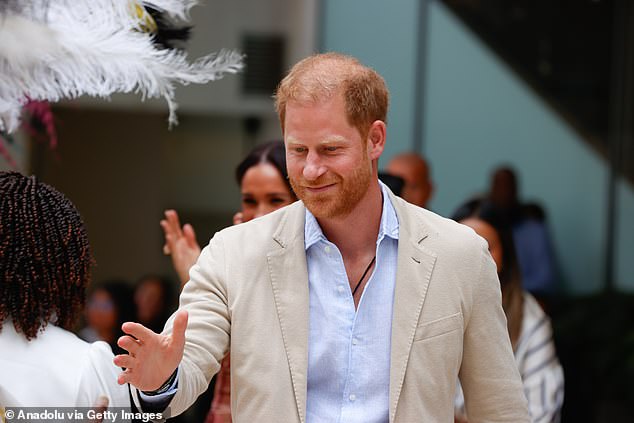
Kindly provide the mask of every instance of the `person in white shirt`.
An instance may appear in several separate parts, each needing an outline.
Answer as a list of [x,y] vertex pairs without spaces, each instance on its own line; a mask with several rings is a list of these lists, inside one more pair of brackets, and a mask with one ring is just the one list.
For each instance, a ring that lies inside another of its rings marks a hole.
[[112,363],[113,353],[105,342],[86,343],[70,332],[83,308],[93,258],[82,219],[74,206],[63,194],[33,177],[27,177],[15,172],[0,172],[0,408],[15,407],[89,407],[109,405],[109,407],[130,407],[128,388],[117,384],[116,380],[119,369]]

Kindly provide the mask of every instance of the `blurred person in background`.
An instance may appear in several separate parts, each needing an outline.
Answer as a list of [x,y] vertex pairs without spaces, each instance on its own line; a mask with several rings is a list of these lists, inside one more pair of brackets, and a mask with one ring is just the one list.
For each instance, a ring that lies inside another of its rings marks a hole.
[[148,274],[140,278],[137,282],[134,291],[134,301],[136,308],[138,321],[145,326],[156,332],[162,331],[164,324],[175,309],[177,305],[178,293],[174,282],[164,277],[153,274]]
[[[256,146],[237,166],[235,176],[241,192],[241,211],[236,213],[233,218],[233,224],[239,224],[264,215],[294,202],[296,198],[288,181],[284,143],[280,141],[273,141]],[[194,265],[200,254],[201,249],[196,240],[193,227],[187,223],[181,228],[176,211],[168,210],[165,214],[165,219],[160,222],[165,234],[165,244],[164,251],[171,254],[173,265],[183,285],[189,280],[189,269]],[[223,423],[231,421],[230,396],[230,358],[228,354],[224,359],[216,379],[212,405],[207,418],[208,423]],[[162,327],[154,332],[161,333]]]
[[121,327],[123,323],[136,317],[136,310],[133,298],[133,291],[132,284],[124,280],[111,279],[97,284],[92,291],[89,296],[85,312],[86,327],[79,331],[79,336],[86,341],[91,342],[98,340],[107,342],[115,354],[119,354],[123,351],[117,344],[118,338],[123,335]]
[[512,227],[514,241],[517,258],[522,275],[523,288],[533,294],[544,308],[548,309],[547,303],[556,290],[556,275],[554,254],[546,223],[546,215],[542,207],[534,203],[522,203],[519,198],[518,178],[515,171],[510,167],[504,166],[496,169],[492,174],[489,196],[490,201],[502,212]]
[[424,158],[420,155],[412,152],[395,155],[390,161],[385,169],[388,174],[402,178],[404,184],[400,194],[395,193],[407,201],[420,207],[427,208],[433,193],[434,188],[430,173],[430,167]]
[[[521,275],[516,258],[512,231],[502,212],[491,201],[476,199],[463,204],[453,215],[453,219],[471,228],[487,241],[491,255],[496,263],[502,292],[502,305],[506,315],[509,334],[515,357],[522,379],[532,421],[536,423],[556,422],[560,421],[560,414],[563,403],[564,391],[564,374],[556,354],[551,323],[533,296],[522,288]],[[462,392],[460,388],[456,404],[456,422],[467,421]]]
[[402,191],[405,184],[405,182],[401,177],[391,174],[387,172],[379,172],[378,175],[379,180],[385,184],[395,195],[400,196],[402,195]]
[[105,342],[86,343],[70,332],[79,318],[84,306],[86,289],[90,280],[90,270],[93,260],[86,232],[78,211],[65,196],[50,186],[15,172],[0,172],[0,407],[82,407],[95,406],[130,407],[128,387],[117,385],[118,368],[112,364],[113,353]]

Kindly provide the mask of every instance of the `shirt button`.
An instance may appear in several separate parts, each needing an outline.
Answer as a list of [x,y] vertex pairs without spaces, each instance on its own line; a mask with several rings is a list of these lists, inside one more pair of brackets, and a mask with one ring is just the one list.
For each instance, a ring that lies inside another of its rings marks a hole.
[[352,344],[355,345],[359,344],[358,343],[358,340],[355,338],[352,339]]
[[356,396],[353,394],[352,393],[349,397],[350,402],[351,401],[355,401],[356,400]]
[[325,246],[324,250],[326,254],[329,254],[331,250],[330,246]]
[[337,289],[339,293],[344,293],[345,289],[343,286],[339,286]]

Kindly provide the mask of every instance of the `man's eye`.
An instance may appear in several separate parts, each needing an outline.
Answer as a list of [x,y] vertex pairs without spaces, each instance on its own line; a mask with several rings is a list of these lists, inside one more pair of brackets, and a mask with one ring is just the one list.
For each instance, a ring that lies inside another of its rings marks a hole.
[[294,150],[296,153],[301,153],[305,152],[306,149],[303,147],[295,147]]
[[243,198],[242,201],[243,203],[251,205],[256,204],[256,203],[255,199],[251,198]]
[[328,146],[327,148],[326,146],[326,151],[330,152],[334,152],[339,148],[335,146]]

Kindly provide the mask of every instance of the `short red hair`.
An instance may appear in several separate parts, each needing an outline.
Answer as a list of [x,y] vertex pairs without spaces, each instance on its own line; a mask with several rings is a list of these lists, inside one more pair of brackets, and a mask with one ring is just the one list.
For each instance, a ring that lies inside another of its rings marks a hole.
[[286,107],[289,102],[312,103],[327,100],[340,93],[344,97],[346,117],[350,124],[356,127],[364,138],[372,123],[377,120],[387,122],[387,114],[389,99],[389,93],[384,80],[377,72],[361,63],[355,58],[337,53],[324,53],[307,57],[296,64],[278,86],[275,97],[275,104],[283,133],[285,129],[285,115]]

